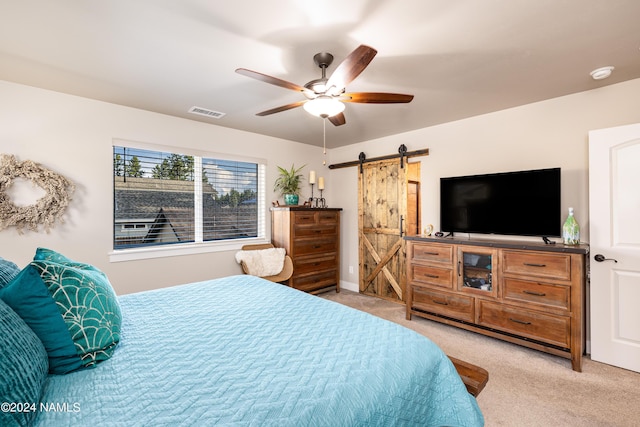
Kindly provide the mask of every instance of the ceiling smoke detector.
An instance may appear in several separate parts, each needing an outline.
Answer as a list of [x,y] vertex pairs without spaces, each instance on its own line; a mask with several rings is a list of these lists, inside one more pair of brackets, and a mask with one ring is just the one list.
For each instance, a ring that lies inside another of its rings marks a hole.
[[607,67],[603,67],[593,70],[590,74],[594,80],[601,80],[606,78],[610,76],[611,75],[614,68],[613,66],[605,66]]

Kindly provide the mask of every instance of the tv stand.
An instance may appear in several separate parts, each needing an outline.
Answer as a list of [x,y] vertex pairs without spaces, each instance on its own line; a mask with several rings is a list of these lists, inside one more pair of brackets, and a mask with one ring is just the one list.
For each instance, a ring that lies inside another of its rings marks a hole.
[[584,319],[587,245],[570,246],[561,244],[550,245],[542,242],[520,242],[495,240],[407,236],[407,271],[406,316],[409,321],[415,315],[570,359],[574,371],[581,371],[584,348]]

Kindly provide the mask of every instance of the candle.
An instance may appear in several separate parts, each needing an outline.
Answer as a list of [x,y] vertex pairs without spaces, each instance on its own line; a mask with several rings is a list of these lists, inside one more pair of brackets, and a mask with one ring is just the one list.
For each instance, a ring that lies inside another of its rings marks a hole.
[[309,179],[309,183],[311,184],[315,184],[316,180],[316,171],[312,171],[314,170],[310,171]]
[[325,186],[324,181],[324,177],[319,177],[318,182],[318,189],[323,190],[324,190]]

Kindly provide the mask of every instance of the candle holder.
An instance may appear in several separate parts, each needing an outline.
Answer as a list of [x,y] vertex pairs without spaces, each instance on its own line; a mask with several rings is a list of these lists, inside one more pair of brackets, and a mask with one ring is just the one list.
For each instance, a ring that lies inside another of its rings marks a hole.
[[326,206],[326,201],[322,194],[323,194],[323,190],[321,188],[320,191],[320,198],[316,199],[316,207],[325,208]]
[[312,207],[313,206],[314,198],[314,190],[313,192],[314,187],[314,183],[310,183],[311,187],[311,197],[309,199],[309,203]]
[[311,196],[305,204],[306,205],[310,207],[321,208],[325,208],[326,206],[326,201],[322,195],[323,193],[323,189],[320,189],[320,197],[314,197],[314,183],[310,183],[311,187]]

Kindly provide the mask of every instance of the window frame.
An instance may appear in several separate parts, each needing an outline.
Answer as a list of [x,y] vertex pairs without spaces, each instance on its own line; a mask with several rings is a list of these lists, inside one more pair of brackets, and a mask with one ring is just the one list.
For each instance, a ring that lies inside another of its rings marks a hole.
[[[174,243],[166,245],[113,249],[113,234],[112,238],[112,250],[108,253],[110,262],[117,262],[178,256],[227,251],[238,251],[243,245],[257,243],[267,243],[266,232],[267,209],[266,204],[266,175],[267,163],[265,159],[206,151],[181,147],[139,142],[120,139],[112,139],[110,177],[113,197],[111,199],[111,226],[112,234],[115,221],[114,205],[115,201],[115,186],[113,176],[113,147],[122,147],[193,156],[201,163],[202,158],[253,163],[257,165],[258,180],[257,199],[257,214],[258,218],[257,231],[257,237],[241,238],[207,241],[202,241],[202,224],[197,228],[201,232],[196,234],[196,242]],[[199,185],[193,190],[196,201],[201,200],[201,194],[197,193]],[[202,216],[200,211],[200,216],[196,212],[195,221],[202,221]]]

